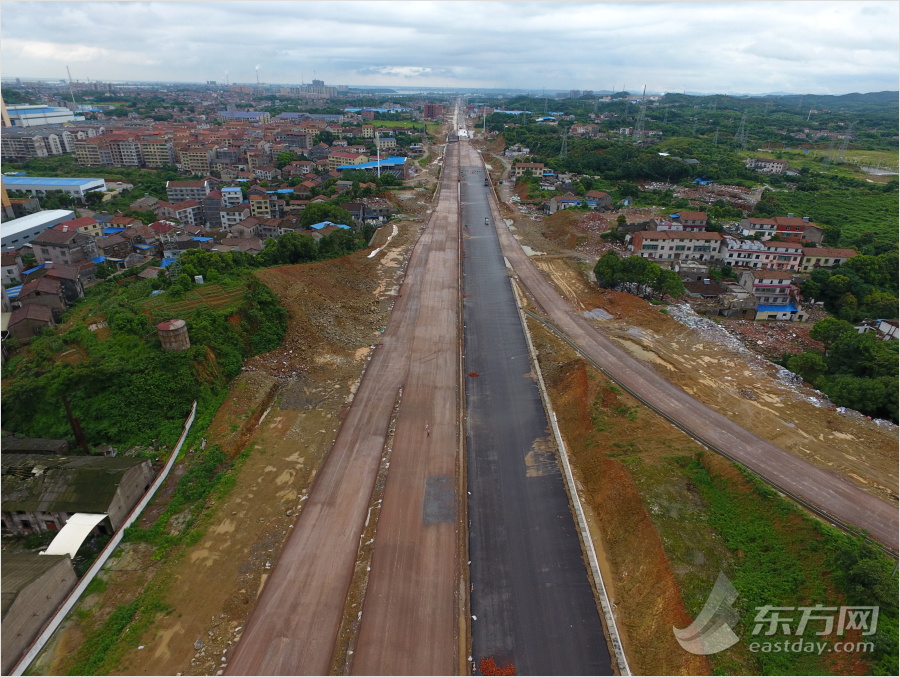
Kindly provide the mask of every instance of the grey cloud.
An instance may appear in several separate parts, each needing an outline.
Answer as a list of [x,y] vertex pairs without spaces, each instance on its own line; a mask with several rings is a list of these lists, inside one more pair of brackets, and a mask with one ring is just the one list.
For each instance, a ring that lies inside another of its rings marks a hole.
[[254,81],[257,62],[263,82],[294,82],[313,73],[334,84],[434,84],[439,86],[544,87],[549,89],[635,87],[652,83],[656,89],[761,92],[773,90],[850,92],[867,82],[872,89],[896,89],[898,77],[898,3],[870,2],[323,2],[143,2],[95,3],[16,1],[3,2],[2,42],[3,76],[63,77],[67,53],[79,59],[73,66],[73,75],[112,80],[133,79],[189,80],[218,79],[229,69],[232,81]]

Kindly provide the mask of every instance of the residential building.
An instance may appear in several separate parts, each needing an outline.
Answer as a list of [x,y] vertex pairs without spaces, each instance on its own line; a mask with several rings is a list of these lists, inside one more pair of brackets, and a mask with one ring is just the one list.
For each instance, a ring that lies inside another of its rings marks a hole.
[[67,306],[63,300],[60,282],[45,275],[23,285],[19,293],[17,301],[23,306],[30,304],[44,305],[54,312],[54,320],[58,318]]
[[211,164],[213,160],[216,148],[207,146],[197,147],[190,146],[188,147],[183,147],[177,150],[177,157],[183,171],[193,174],[202,175],[208,175],[211,170]]
[[202,201],[216,186],[215,181],[208,179],[202,180],[183,180],[167,181],[166,185],[167,201],[171,203],[181,202],[187,200],[194,200],[198,202]]
[[821,243],[825,230],[811,222],[809,217],[796,218],[792,213],[785,217],[753,218],[745,218],[739,224],[744,236],[750,236],[758,235],[763,239],[768,239],[777,234],[784,240],[799,242],[808,242]]
[[36,236],[31,243],[38,265],[50,261],[60,264],[71,265],[94,258],[99,254],[94,237],[77,231],[49,229]]
[[792,282],[793,274],[787,271],[771,270],[744,270],[739,277],[739,285],[755,296],[758,302],[755,320],[779,320],[802,321],[806,319],[805,311],[800,310],[796,300],[798,289]]
[[223,231],[230,232],[233,226],[237,224],[251,216],[250,206],[247,204],[239,204],[232,206],[222,208],[219,213],[220,219],[220,227]]
[[220,189],[224,205],[230,207],[240,204],[243,200],[243,194],[240,187],[232,186],[224,187]]
[[787,169],[788,165],[787,161],[768,158],[750,158],[746,160],[745,166],[756,171],[757,173],[774,174],[783,174]]
[[428,119],[435,119],[440,118],[443,114],[443,108],[441,104],[433,103],[425,103],[423,113],[423,118]]
[[220,111],[217,115],[223,122],[231,122],[235,121],[248,122],[257,125],[261,125],[268,124],[271,120],[271,116],[268,112],[260,111]]
[[363,154],[357,154],[340,151],[333,151],[327,157],[329,171],[333,171],[343,166],[357,165],[361,165],[368,162],[368,157]]
[[804,248],[802,251],[802,258],[799,269],[803,272],[810,272],[818,268],[832,268],[841,265],[854,256],[858,255],[857,251],[853,249],[839,248]]
[[218,190],[213,190],[200,201],[203,216],[202,219],[206,226],[210,228],[220,228],[221,224],[220,217],[220,211],[224,205],[222,193]]
[[513,174],[516,179],[522,176],[527,172],[531,172],[533,176],[540,178],[544,174],[545,167],[543,163],[517,163],[513,165],[512,170]]
[[170,205],[168,209],[171,212],[165,216],[176,219],[183,225],[202,225],[203,221],[203,214],[201,206],[196,200],[187,200]]
[[160,138],[145,138],[140,141],[140,149],[146,166],[150,168],[159,167],[168,165],[172,166],[176,165],[176,156],[174,146],[172,142],[166,139]]
[[55,326],[52,310],[43,304],[30,303],[13,310],[9,318],[7,329],[12,337],[22,342],[28,342],[37,335],[41,334],[44,328]]
[[89,217],[81,217],[62,222],[54,226],[54,229],[59,230],[75,231],[85,233],[94,237],[99,237],[102,233],[102,228],[99,222],[93,218]]
[[[278,212],[277,197],[273,194],[260,194],[257,193],[249,195],[249,203],[251,215],[259,219],[268,219],[279,216]],[[255,232],[252,236],[256,236]]]
[[721,233],[711,232],[663,231],[638,231],[633,234],[631,246],[635,254],[658,261],[670,261],[690,260],[713,261],[718,260],[720,247],[723,237]]
[[67,131],[35,128],[18,130],[5,130],[0,140],[0,155],[4,161],[22,161],[35,158],[40,158],[74,152],[75,148],[73,135]]
[[21,277],[21,272],[25,269],[22,260],[17,251],[13,250],[6,252],[2,252],[2,275],[0,275],[2,279],[2,284],[18,284],[22,282]]

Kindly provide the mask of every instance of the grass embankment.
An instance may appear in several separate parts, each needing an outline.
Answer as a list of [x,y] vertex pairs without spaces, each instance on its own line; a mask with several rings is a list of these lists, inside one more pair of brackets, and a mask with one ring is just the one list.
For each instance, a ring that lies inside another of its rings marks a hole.
[[[611,572],[612,593],[635,671],[660,674],[694,673],[742,674],[897,674],[897,583],[891,572],[894,562],[863,539],[844,534],[811,517],[735,464],[712,454],[632,398],[537,327],[533,327],[542,367],[572,458],[594,512]],[[720,572],[724,572],[739,593],[734,605],[740,619],[734,630],[741,640],[729,649],[705,658],[691,655],[676,643],[671,627],[685,628],[699,615]],[[791,607],[790,633],[796,632],[802,612],[797,607],[833,606],[836,629],[838,606],[881,606],[877,635],[862,637],[859,631],[819,636],[825,621],[810,621],[803,635],[754,635],[757,606]],[[764,651],[753,642],[802,641],[828,643],[822,652]],[[833,649],[837,641],[874,641],[874,651],[842,654]]]

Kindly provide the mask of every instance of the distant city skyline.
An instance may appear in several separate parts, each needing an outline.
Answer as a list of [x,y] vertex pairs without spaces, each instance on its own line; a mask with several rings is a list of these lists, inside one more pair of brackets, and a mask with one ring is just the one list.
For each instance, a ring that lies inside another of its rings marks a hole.
[[585,2],[187,2],[51,2],[14,0],[2,2],[0,32],[1,77],[67,79],[67,64],[75,80],[256,83],[309,83],[314,77],[331,85],[541,90],[635,90],[737,94],[804,93],[828,95],[900,89],[900,2],[892,1]]

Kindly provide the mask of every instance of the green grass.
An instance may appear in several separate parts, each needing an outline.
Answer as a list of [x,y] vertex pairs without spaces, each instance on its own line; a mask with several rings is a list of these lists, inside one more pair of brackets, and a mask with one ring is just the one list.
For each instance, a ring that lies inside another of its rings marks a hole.
[[757,607],[767,605],[791,607],[807,606],[880,605],[879,634],[862,639],[876,641],[875,653],[859,656],[872,674],[897,674],[897,634],[896,577],[889,573],[894,563],[861,538],[846,535],[810,517],[748,472],[737,482],[719,475],[705,464],[703,456],[673,455],[652,463],[644,461],[633,446],[614,444],[608,455],[619,459],[629,470],[659,534],[689,614],[697,618],[721,570],[740,593],[734,605],[741,619],[733,630],[742,640],[727,650],[708,657],[714,674],[831,674],[839,668],[824,654],[750,652],[751,643],[762,640],[823,641],[830,643],[850,638],[816,636],[824,624],[812,622],[802,637],[779,635],[767,638],[753,634]]
[[781,212],[792,213],[797,216],[807,216],[818,225],[828,225],[840,227],[844,241],[869,231],[896,242],[898,238],[898,205],[896,192],[885,193],[874,189],[855,188],[839,189],[830,188],[812,192],[795,191],[775,193]]

